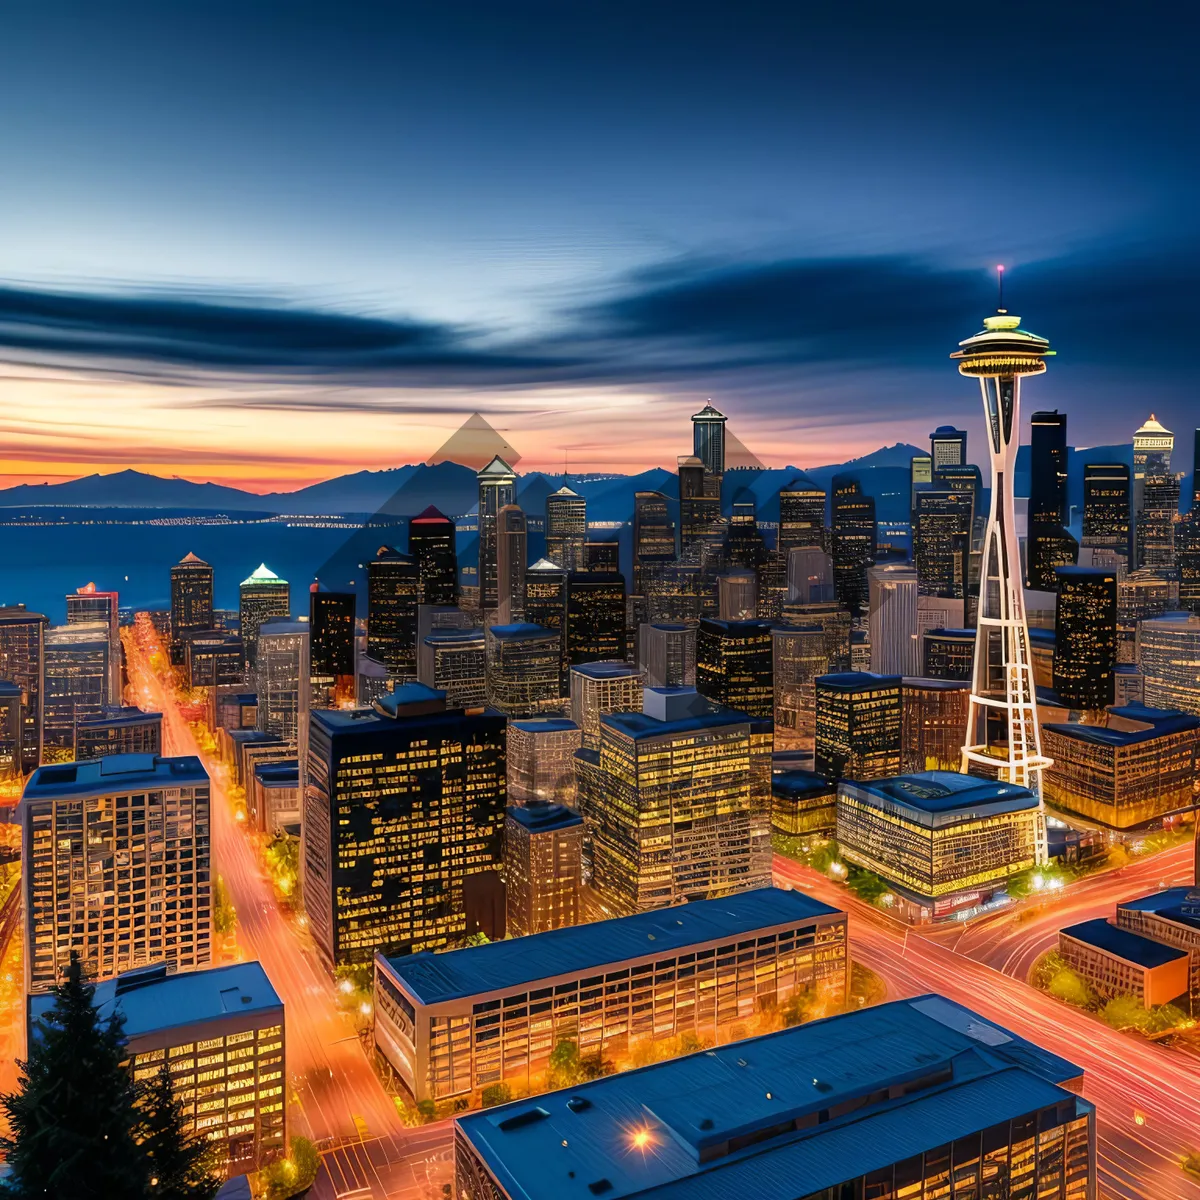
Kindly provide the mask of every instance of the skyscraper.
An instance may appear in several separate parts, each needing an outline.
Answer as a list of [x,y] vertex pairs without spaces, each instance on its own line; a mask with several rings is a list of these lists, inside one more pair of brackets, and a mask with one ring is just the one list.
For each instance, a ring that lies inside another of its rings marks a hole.
[[497,516],[497,623],[504,624],[524,621],[526,612],[527,526],[525,515],[517,504],[509,504],[500,509]]
[[537,625],[555,632],[560,637],[563,679],[564,685],[567,664],[565,638],[566,602],[566,574],[560,566],[544,557],[527,568],[525,581],[526,589],[526,608],[525,613],[528,623]]
[[1082,535],[1082,547],[1109,550],[1123,556],[1126,564],[1132,566],[1131,551],[1131,483],[1129,466],[1123,463],[1088,463],[1084,469],[1083,494],[1084,501]]
[[720,538],[720,501],[719,488],[715,482],[716,478],[708,473],[702,460],[695,455],[678,458],[678,479],[680,502],[680,533],[681,551],[698,542]]
[[741,488],[733,500],[731,515],[725,537],[725,548],[728,561],[731,565],[750,570],[758,568],[766,558],[766,546],[757,525],[757,517],[753,494],[746,488]]
[[575,573],[568,574],[566,585],[566,614],[564,630],[566,661],[571,666],[586,662],[624,660],[626,653],[625,620],[625,585],[623,576],[616,573]]
[[581,906],[583,822],[578,813],[561,805],[538,800],[526,806],[509,806],[505,822],[506,932],[507,937],[519,937],[577,925],[581,920]]
[[184,637],[187,633],[212,629],[214,625],[213,610],[214,577],[212,567],[190,551],[170,572],[171,594],[171,661],[177,665],[183,663]]
[[922,486],[916,491],[913,535],[914,557],[920,594],[926,595],[965,598],[974,513],[974,498],[972,493],[955,489]]
[[696,686],[698,692],[714,703],[756,717],[772,717],[774,708],[773,651],[771,627],[768,622],[753,620],[726,620],[701,619],[697,633]]
[[965,734],[970,687],[969,680],[954,680],[919,677],[904,677],[901,688],[901,772],[905,774],[930,771],[947,771],[957,773],[961,760],[961,749]]
[[1194,506],[1191,512],[1177,526],[1175,540],[1176,561],[1179,575],[1179,602],[1181,607],[1195,613],[1200,613],[1200,506]]
[[480,611],[485,614],[485,623],[498,607],[498,544],[499,532],[497,518],[502,508],[513,503],[515,498],[515,475],[511,467],[497,455],[477,475],[479,491],[478,512],[478,578]]
[[874,499],[863,494],[859,481],[846,475],[836,475],[833,480],[831,542],[835,592],[838,602],[854,613],[864,607],[868,599],[867,570],[874,560],[876,547],[876,520]]
[[486,630],[486,687],[488,704],[508,716],[532,716],[562,706],[562,664],[560,635],[555,631],[529,623],[488,626]]
[[1054,691],[1065,706],[1074,709],[1103,709],[1114,702],[1114,674],[1117,658],[1117,580],[1115,572],[1102,568],[1063,566],[1057,569],[1058,587],[1053,668]]
[[917,675],[920,670],[921,649],[918,625],[918,572],[908,564],[888,563],[869,568],[869,626],[871,670],[883,674]]
[[691,689],[646,689],[643,712],[602,716],[600,751],[579,750],[577,757],[579,807],[593,841],[592,886],[609,910],[623,914],[765,886],[770,884],[771,722],[715,706]]
[[692,416],[693,432],[693,454],[702,462],[707,473],[720,479],[725,473],[725,427],[727,418],[717,410],[708,402],[702,410]]
[[0,796],[6,806],[15,804],[19,796],[23,765],[22,743],[24,732],[22,689],[16,684],[6,680],[0,680],[0,786]]
[[826,492],[806,475],[801,474],[779,491],[779,504],[780,514],[777,547],[786,553],[797,546],[823,548],[825,535]]
[[835,598],[833,563],[829,555],[817,546],[792,547],[788,554],[787,571],[787,602],[804,604],[833,602]]
[[46,631],[43,715],[43,761],[48,762],[68,761],[74,757],[76,724],[80,721],[99,716],[106,705],[110,682],[109,662],[110,646],[108,624],[99,622],[54,627]]
[[567,572],[585,569],[583,556],[587,533],[586,499],[564,484],[561,488],[546,497],[545,526],[546,558]]
[[669,516],[667,500],[660,492],[638,491],[635,495],[633,535],[634,594],[646,596],[646,582],[662,567],[674,560],[676,553],[675,525]]
[[330,703],[338,690],[344,690],[353,680],[355,664],[355,626],[356,598],[354,594],[325,591],[315,581],[310,588],[309,622],[310,630],[310,667],[314,690],[314,703]]
[[383,544],[367,565],[368,599],[366,646],[368,656],[385,664],[394,675],[403,678],[416,678],[416,658],[417,618],[420,592],[419,565],[415,557]]
[[537,802],[559,804],[574,809],[576,802],[575,753],[581,746],[582,732],[574,721],[560,717],[533,718],[509,720],[507,731],[507,792],[510,805],[529,805]]
[[[211,959],[211,899],[209,823],[209,779],[198,757],[154,758],[143,755],[121,755],[40,768],[27,783],[22,806],[22,877],[25,929],[25,992],[46,992],[64,977],[72,954],[78,954],[86,975],[101,981],[128,969],[164,961],[183,971],[205,966]],[[146,851],[148,834],[155,851]]]
[[1078,546],[1068,532],[1066,415],[1055,411],[1033,413],[1031,420],[1031,480],[1028,513],[1028,532],[1026,548],[1026,586],[1035,590],[1056,592],[1057,586],[1056,567],[1075,564],[1078,556]]
[[772,628],[774,709],[774,750],[812,750],[815,732],[815,679],[829,672],[829,658],[825,632],[820,626],[776,625]]
[[930,435],[932,467],[935,473],[944,467],[966,465],[967,433],[952,426],[944,425],[936,428]]
[[11,683],[20,689],[22,700],[21,769],[26,775],[40,765],[43,750],[44,642],[48,621],[45,615],[27,610],[24,605],[0,607],[0,679]]
[[269,569],[264,563],[239,585],[239,626],[247,661],[252,669],[256,663],[258,631],[263,623],[274,618],[290,616],[290,588],[287,580],[282,579]]
[[696,628],[682,623],[643,623],[639,632],[639,664],[645,673],[645,687],[691,687],[695,685],[696,654]]
[[[963,749],[963,770],[980,769],[997,775],[1001,781],[1028,787],[1040,797],[1040,772],[1048,763],[1041,750],[1014,511],[1013,477],[1020,426],[1019,396],[1021,376],[1044,373],[1046,356],[1052,353],[1046,340],[1020,328],[1020,319],[1003,311],[984,319],[985,330],[961,342],[955,357],[961,374],[980,379],[991,464],[991,501],[983,548],[973,680],[966,742]],[[1039,813],[1038,863],[1047,861],[1044,813]]]
[[442,693],[411,682],[376,701],[373,709],[319,711],[312,713],[302,843],[305,906],[316,946],[327,965],[370,964],[376,951],[396,953],[443,947],[481,929],[493,937],[505,807],[504,719],[499,713],[448,708]]
[[1200,715],[1200,616],[1189,613],[1170,613],[1144,620],[1139,625],[1137,635],[1137,661],[1144,680],[1144,697],[1146,706],[1162,709],[1176,709],[1195,715]]
[[829,778],[859,780],[885,778],[899,774],[901,761],[902,717],[901,677],[880,675],[867,672],[844,672],[820,676],[815,681],[815,765],[817,772]]
[[643,705],[644,676],[640,668],[621,662],[591,662],[572,666],[570,673],[570,713],[572,720],[581,730],[581,745],[593,749],[598,749],[600,737],[600,720],[604,715],[614,712],[641,712]]
[[310,623],[275,617],[262,623],[258,631],[258,656],[255,673],[257,697],[257,730],[278,737],[284,744],[293,748],[302,767],[306,760],[306,748],[311,689],[309,651]]
[[757,577],[755,572],[747,570],[727,572],[718,578],[718,617],[722,620],[731,621],[752,620],[757,617]]
[[1135,559],[1137,567],[1156,568],[1170,568],[1174,566],[1174,527],[1179,507],[1179,479],[1171,472],[1171,459],[1175,436],[1152,415],[1136,432],[1133,437],[1135,538]]
[[420,589],[420,602],[427,605],[454,606],[458,601],[458,578],[455,523],[431,505],[409,521],[408,553],[417,560]]
[[97,622],[103,623],[108,630],[109,646],[109,678],[106,705],[120,706],[122,701],[122,654],[119,629],[119,597],[116,591],[99,591],[94,582],[89,583],[66,596],[67,625]]
[[435,630],[426,636],[425,645],[429,659],[428,685],[447,694],[447,702],[450,707],[475,708],[487,703],[487,660],[485,631],[479,627],[464,628]]
[[915,527],[918,490],[924,486],[931,486],[933,481],[933,467],[931,455],[915,455],[910,460],[910,510]]

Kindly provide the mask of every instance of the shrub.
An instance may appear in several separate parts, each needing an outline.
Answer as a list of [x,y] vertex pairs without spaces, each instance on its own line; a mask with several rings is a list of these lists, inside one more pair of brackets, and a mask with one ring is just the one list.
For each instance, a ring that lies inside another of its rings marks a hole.
[[1048,991],[1057,998],[1067,1003],[1083,1008],[1090,1007],[1096,1000],[1095,994],[1085,980],[1073,970],[1064,966],[1057,971],[1049,981]]
[[481,1095],[481,1101],[482,1107],[487,1108],[507,1103],[512,1099],[512,1092],[508,1084],[500,1082],[483,1087]]

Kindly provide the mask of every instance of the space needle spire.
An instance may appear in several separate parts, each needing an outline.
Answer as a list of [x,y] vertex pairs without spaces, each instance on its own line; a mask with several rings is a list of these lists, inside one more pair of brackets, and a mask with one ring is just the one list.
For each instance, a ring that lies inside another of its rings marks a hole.
[[[1042,754],[1014,510],[1013,479],[1020,427],[1020,378],[1043,373],[1051,351],[1047,340],[1020,328],[1020,319],[1002,308],[984,320],[985,329],[962,342],[954,355],[961,374],[980,379],[992,473],[990,509],[983,545],[976,640],[966,739],[962,752],[962,769],[1029,788],[1041,799],[1041,772],[1052,763]],[[1037,863],[1048,862],[1044,804],[1039,809]]]

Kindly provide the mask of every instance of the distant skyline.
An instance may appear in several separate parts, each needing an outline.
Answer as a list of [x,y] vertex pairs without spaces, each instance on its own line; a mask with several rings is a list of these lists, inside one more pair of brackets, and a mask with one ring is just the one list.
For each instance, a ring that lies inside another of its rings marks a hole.
[[[995,305],[994,264],[1006,263],[1008,305],[1059,351],[1047,375],[1027,387],[1025,408],[1067,411],[1072,445],[1123,443],[1152,410],[1177,434],[1176,469],[1189,471],[1198,407],[1190,359],[1200,250],[1193,214],[1200,164],[1190,146],[1199,114],[1185,16],[1163,7],[1177,36],[1163,38],[1153,2],[1135,22],[1107,23],[1073,7],[859,6],[851,16],[784,5],[355,5],[91,5],[50,1],[5,13],[0,160],[0,486],[131,468],[265,491],[290,489],[344,473],[423,461],[476,409],[521,450],[521,470],[640,471],[690,451],[689,416],[710,398],[766,466],[835,463],[900,440],[922,445],[935,424],[955,423],[982,437],[978,392],[947,357]],[[996,71],[986,67],[990,39],[1001,45]]]

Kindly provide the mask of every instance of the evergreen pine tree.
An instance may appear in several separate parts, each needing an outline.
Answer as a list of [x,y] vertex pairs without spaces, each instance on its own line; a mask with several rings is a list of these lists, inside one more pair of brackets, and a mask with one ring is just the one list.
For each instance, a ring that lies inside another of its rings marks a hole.
[[146,1157],[147,1186],[146,1195],[157,1200],[209,1200],[218,1190],[221,1181],[212,1171],[216,1165],[214,1152],[207,1140],[188,1131],[181,1106],[175,1097],[168,1067],[165,1062],[157,1075],[145,1085],[140,1102],[143,1118],[139,1138],[142,1152]]
[[73,955],[65,981],[54,989],[54,1005],[38,1022],[31,1036],[28,1059],[17,1064],[21,1072],[17,1092],[0,1098],[11,1131],[0,1143],[12,1171],[5,1194],[40,1200],[111,1200],[142,1195],[145,1185],[145,1158],[135,1141],[137,1090],[129,1070],[122,1065],[124,1055],[123,1018],[117,1013],[103,1021],[93,1004],[94,988],[83,981],[80,963]]

